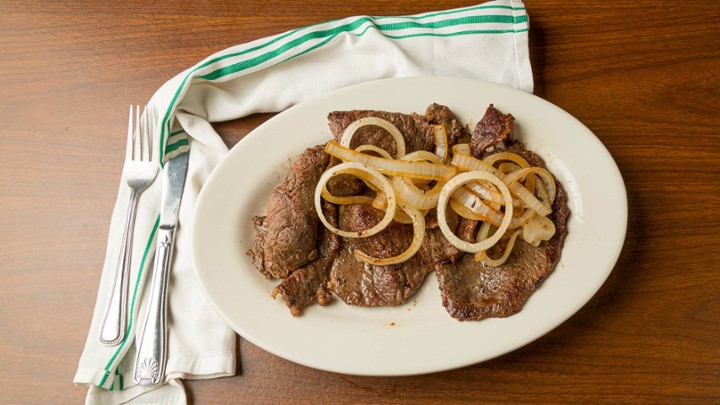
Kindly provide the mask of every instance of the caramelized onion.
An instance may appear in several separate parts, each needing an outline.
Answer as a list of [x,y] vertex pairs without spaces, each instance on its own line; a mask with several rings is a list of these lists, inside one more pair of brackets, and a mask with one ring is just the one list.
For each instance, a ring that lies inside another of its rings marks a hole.
[[425,162],[412,162],[403,160],[382,158],[358,152],[343,146],[332,140],[326,144],[325,152],[346,162],[355,162],[372,167],[384,174],[398,176],[436,180],[443,179],[452,169],[452,167],[444,164],[436,164]]
[[480,198],[469,191],[464,187],[460,187],[449,197],[455,201],[466,209],[473,213],[475,217],[470,219],[474,219],[479,218],[483,221],[489,222],[496,226],[500,226],[503,219],[503,213],[494,209],[487,204]]
[[[374,169],[355,162],[347,162],[332,167],[322,174],[315,191],[314,199],[316,211],[323,225],[329,230],[341,236],[351,238],[367,237],[376,234],[384,229],[393,219],[396,207],[396,201],[392,187],[388,180],[381,173]],[[340,174],[352,174],[364,179],[369,178],[381,190],[387,195],[387,204],[383,219],[374,226],[368,229],[360,231],[346,231],[338,229],[329,223],[325,217],[321,208],[322,192],[330,178]]]
[[[508,228],[512,219],[513,206],[512,203],[512,197],[508,188],[497,176],[487,172],[476,171],[459,174],[447,182],[440,195],[437,208],[437,217],[439,226],[443,234],[451,244],[460,250],[471,253],[476,253],[488,249],[496,244]],[[475,243],[471,243],[463,240],[456,236],[450,229],[447,223],[446,210],[450,197],[461,187],[470,181],[487,181],[495,185],[501,193],[504,199],[505,209],[502,221],[497,231],[491,236]]]
[[359,146],[355,148],[355,151],[360,152],[364,152],[369,151],[374,152],[380,156],[381,157],[391,159],[392,157],[389,152],[388,152],[384,149],[381,148],[374,145],[366,144]]
[[[507,176],[491,165],[481,160],[477,159],[472,156],[463,154],[455,154],[453,158],[452,164],[464,170],[470,170],[481,171],[490,173],[499,178],[508,186],[511,192],[519,198],[526,204],[534,209],[541,215],[548,215],[551,211],[551,209],[543,205],[543,203],[523,186],[517,182],[521,176],[517,178]],[[540,168],[530,168],[536,169],[545,170]],[[554,199],[554,192],[551,197]]]
[[[488,266],[493,267],[498,267],[504,264],[507,260],[513,248],[517,238],[522,231],[518,228],[510,237],[501,257],[497,259],[494,259],[489,256],[486,251],[482,251],[475,254],[474,259],[476,262],[481,261]],[[490,224],[486,223],[483,223],[478,234],[478,240],[486,237],[490,229]]]
[[470,155],[471,153],[471,149],[468,143],[463,143],[461,144],[457,144],[453,146],[452,151],[453,149],[453,154],[463,154]]
[[372,205],[374,200],[372,197],[363,195],[349,196],[338,196],[332,195],[325,187],[321,192],[322,197],[329,202],[335,204],[340,205],[361,204]]
[[403,252],[396,256],[385,258],[378,258],[370,256],[361,251],[357,250],[354,253],[356,258],[368,264],[381,266],[382,265],[389,265],[401,263],[414,256],[421,247],[424,237],[426,225],[424,215],[425,214],[415,208],[403,206],[401,205],[399,211],[403,211],[411,218],[413,225],[413,239],[409,247]]
[[432,163],[442,163],[441,158],[437,155],[428,151],[418,150],[407,154],[399,159],[401,160],[412,161],[426,161]]
[[[552,212],[551,205],[556,193],[554,181],[547,170],[537,167],[531,167],[514,171],[504,176],[503,180],[518,197],[528,206],[542,216],[546,216]],[[517,181],[530,174],[538,174],[543,181],[543,183],[547,188],[550,182],[549,190],[547,195],[548,201],[542,202],[526,188],[521,186]]]
[[440,193],[445,182],[438,181],[432,189],[428,190],[421,189],[412,183],[408,178],[396,176],[392,178],[392,183],[399,204],[401,204],[418,209],[428,210],[437,206]]
[[396,143],[396,150],[397,148],[396,158],[402,157],[405,153],[406,147],[404,137],[397,127],[388,121],[377,117],[364,117],[353,122],[346,128],[341,137],[340,145],[350,148],[352,139],[357,130],[363,126],[372,125],[380,127],[386,130],[394,139]]
[[522,236],[524,240],[534,246],[538,246],[540,242],[549,240],[554,234],[556,230],[554,223],[547,217],[536,215],[522,229],[523,233]]
[[444,125],[433,125],[433,131],[435,139],[435,153],[441,160],[443,162],[447,161],[448,145],[447,134]]
[[[462,251],[475,254],[475,260],[493,268],[506,263],[518,237],[535,246],[550,239],[555,234],[555,226],[549,218],[557,191],[554,178],[546,169],[532,166],[520,155],[504,151],[479,159],[473,157],[468,143],[453,145],[451,160],[446,130],[443,125],[434,125],[435,153],[423,150],[407,153],[404,135],[391,122],[375,117],[366,117],[351,123],[342,135],[340,143],[330,140],[324,151],[344,162],[327,170],[321,177],[315,193],[315,207],[321,222],[332,232],[348,238],[372,236],[383,230],[394,220],[399,223],[413,225],[413,239],[409,247],[399,255],[386,258],[372,257],[360,251],[353,252],[357,259],[372,265],[390,265],[404,262],[416,254],[422,243],[426,229],[425,216],[431,209],[437,208],[437,220],[442,233],[451,244]],[[359,231],[343,231],[331,225],[324,216],[320,206],[322,198],[334,204],[365,204],[385,212],[382,220],[371,228]],[[349,147],[356,130],[367,125],[375,125],[385,129],[396,141],[397,153],[394,159],[388,151],[373,145],[360,145],[354,150]],[[334,175],[349,174],[358,177],[375,193],[374,197],[362,194],[353,196],[334,196],[327,190],[327,183]],[[474,243],[463,241],[452,232],[447,223],[446,211],[448,206],[462,217],[482,222]],[[494,259],[487,255],[487,250],[496,245],[504,236],[508,241],[500,258]]]

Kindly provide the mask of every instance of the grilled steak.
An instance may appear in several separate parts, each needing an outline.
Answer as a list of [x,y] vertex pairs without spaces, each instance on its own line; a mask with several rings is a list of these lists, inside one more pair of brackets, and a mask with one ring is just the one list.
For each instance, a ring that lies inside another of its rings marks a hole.
[[[328,118],[330,129],[337,141],[339,142],[345,129],[353,122],[363,117],[374,117],[381,118],[390,122],[397,127],[404,136],[406,144],[406,151],[425,150],[431,151],[435,144],[432,126],[422,116],[371,110],[352,110],[350,111],[337,111],[329,113]],[[351,149],[363,144],[371,144],[387,150],[392,156],[396,156],[397,150],[394,139],[383,129],[376,126],[368,125],[358,129],[350,145]]]
[[[410,245],[413,235],[412,225],[393,223],[380,233],[371,237],[345,240],[338,256],[332,266],[329,287],[341,300],[351,305],[370,306],[401,305],[417,290],[428,273],[434,270],[435,262],[455,261],[461,254],[429,222],[422,248],[416,255],[404,263],[387,266],[376,266],[363,263],[355,258],[353,252],[358,249],[371,256],[383,258],[400,254]],[[379,117],[392,123],[403,133],[406,143],[406,152],[435,149],[435,141],[432,125],[445,125],[449,145],[454,144],[456,138],[462,136],[464,130],[450,109],[438,104],[432,104],[426,110],[426,116],[365,110],[358,110],[330,113],[328,117],[331,130],[335,138],[339,141],[346,127],[355,120],[365,117]],[[340,228],[348,230],[362,230],[374,226],[383,216],[382,212],[364,205],[351,205],[340,209]],[[350,146],[354,148],[358,145],[369,143],[383,148],[395,155],[396,149],[394,139],[382,129],[374,126],[367,126],[358,130]],[[344,180],[338,175],[338,184],[330,184],[330,191],[338,195],[360,183],[353,177]]]
[[[398,266],[366,266],[355,258],[352,252],[359,244],[365,252],[374,256],[387,257],[401,253],[412,241],[412,226],[398,224],[378,235],[358,241],[345,241],[342,250],[340,238],[320,226],[314,210],[313,197],[315,187],[321,174],[329,164],[337,164],[322,151],[323,146],[307,149],[293,165],[285,180],[271,195],[266,216],[256,217],[254,221],[257,233],[252,248],[248,253],[253,264],[268,278],[286,278],[273,290],[273,296],[279,295],[285,300],[293,315],[297,316],[308,306],[315,302],[325,304],[331,301],[330,288],[345,302],[361,305],[398,305],[413,293],[422,282],[426,274],[434,269],[433,262],[455,260],[461,253],[442,238],[437,230],[427,240],[443,240],[444,243],[427,244],[427,253]],[[328,117],[331,130],[338,141],[347,126],[359,118],[372,116],[382,118],[395,124],[405,136],[407,153],[417,150],[433,150],[435,143],[432,124],[445,124],[450,144],[464,132],[449,108],[434,103],[427,110],[427,117],[378,111],[358,110],[330,113]],[[396,152],[395,141],[382,129],[372,125],[360,129],[354,138],[353,147],[361,143],[370,143],[384,148],[392,153]],[[329,190],[336,195],[353,195],[363,192],[364,184],[353,176],[337,176],[328,183]],[[357,268],[367,268],[365,281],[343,286],[328,280],[330,267],[339,278]],[[341,222],[350,229],[351,223],[364,230],[370,217],[361,209],[344,210]],[[329,220],[336,214],[327,214]]]
[[[487,268],[453,246],[443,235],[437,225],[436,210],[426,215],[426,229],[422,246],[415,256],[398,265],[376,266],[363,263],[353,255],[358,250],[375,257],[391,257],[401,253],[412,243],[413,226],[393,222],[378,234],[364,238],[341,238],[321,225],[316,215],[313,200],[315,188],[323,171],[338,162],[323,152],[324,144],[306,150],[293,165],[285,180],[271,195],[266,216],[254,218],[257,235],[248,254],[253,264],[268,278],[284,278],[271,293],[273,297],[281,295],[294,317],[314,303],[325,305],[331,302],[333,293],[347,304],[363,306],[400,305],[416,292],[429,272],[436,270],[443,304],[452,317],[462,320],[478,320],[490,317],[505,317],[518,312],[529,297],[557,264],[567,231],[567,197],[560,184],[551,216],[557,232],[550,240],[535,247],[519,239],[508,261],[498,268]],[[436,103],[426,109],[425,116],[367,110],[338,111],[328,114],[329,126],[338,142],[348,125],[362,117],[379,117],[393,123],[405,136],[406,152],[421,150],[433,151],[435,144],[433,125],[445,126],[449,145],[469,141],[474,155],[480,158],[488,153],[487,148],[504,142],[508,150],[521,155],[533,166],[544,166],[542,159],[511,139],[514,123],[513,115],[500,113],[491,104],[471,135],[458,121],[450,109]],[[323,210],[328,221],[341,229],[358,231],[370,228],[380,221],[385,213],[366,205],[346,205],[337,207],[323,202]],[[361,144],[374,144],[396,155],[395,141],[383,128],[366,126],[358,130],[350,146],[354,148]],[[364,183],[353,176],[339,175],[328,181],[328,189],[333,195],[342,196],[370,193]],[[473,241],[478,222],[457,216],[449,209],[447,221],[461,239]]]
[[[339,236],[321,226],[319,244],[319,258],[296,270],[278,285],[272,292],[272,296],[276,297],[279,293],[285,301],[293,316],[299,316],[305,308],[316,302],[323,306],[331,303],[332,295],[327,286],[330,267],[333,263],[341,244]],[[333,226],[337,226],[337,210],[334,205],[324,202],[323,211],[326,218]]]
[[470,142],[470,147],[472,152],[476,157],[481,158],[487,148],[495,145],[506,140],[512,135],[515,119],[511,114],[503,114],[491,104],[490,104],[481,120],[477,124],[475,129],[472,134]]
[[[400,305],[422,284],[427,273],[433,270],[432,262],[428,262],[424,255],[418,254],[406,262],[397,265],[377,266],[366,264],[356,259],[353,253],[358,250],[375,257],[390,257],[401,253],[410,245],[413,235],[412,226],[393,222],[384,230],[378,234],[364,238],[345,239],[343,246],[331,269],[329,288],[342,300],[350,305],[371,306]],[[384,213],[366,205],[340,206],[340,228],[352,231],[370,228],[382,219]]]
[[[557,188],[557,195],[553,205],[553,212],[549,217],[556,226],[556,232],[550,240],[535,247],[518,238],[511,254],[506,263],[496,268],[485,267],[482,263],[475,262],[472,255],[466,255],[458,264],[442,264],[437,267],[436,273],[439,283],[443,305],[451,316],[460,320],[479,320],[491,317],[505,317],[518,313],[527,300],[554,269],[558,262],[567,231],[566,223],[569,212],[566,193],[560,184],[556,182]],[[522,155],[532,166],[544,166],[541,158],[532,152],[523,150],[520,144],[514,144],[509,148],[514,152]]]
[[[365,117],[377,117],[390,122],[397,127],[404,136],[406,144],[406,152],[418,150],[433,150],[435,143],[432,124],[453,123],[454,116],[447,107],[434,104],[427,108],[429,112],[437,111],[435,121],[431,122],[430,119],[414,114],[410,115],[406,114],[371,110],[334,111],[328,114],[329,127],[335,139],[339,142],[345,130],[352,122]],[[350,147],[354,148],[363,144],[371,144],[387,150],[391,155],[396,156],[397,150],[394,138],[383,129],[376,126],[368,125],[358,129],[353,138]],[[328,183],[328,189],[334,196],[358,195],[363,189],[363,182],[351,175],[340,175],[332,178]],[[458,126],[456,118],[454,122]]]
[[451,146],[457,143],[468,142],[469,136],[464,126],[460,124],[453,112],[446,106],[434,103],[427,107],[425,114],[425,118],[429,123],[437,125],[444,125],[448,139],[448,144]]
[[271,195],[268,205],[266,217],[256,217],[254,221],[257,233],[252,249],[247,252],[253,264],[268,278],[283,278],[316,258],[318,254],[318,236],[319,220],[315,211],[313,199],[315,188],[322,173],[328,165],[329,157],[323,150],[324,146],[320,145],[306,150],[293,165],[283,183]]
[[[353,256],[356,249],[375,257],[390,257],[402,253],[411,243],[413,236],[413,226],[394,222],[378,234],[365,238],[345,239],[341,251],[332,266],[328,287],[347,304],[363,306],[390,306],[403,304],[420,287],[426,275],[434,270],[437,263],[451,263],[458,259],[462,253],[451,245],[436,226],[428,227],[420,250],[411,258],[403,263],[386,266],[378,266],[362,263]],[[380,221],[385,213],[366,205],[351,205],[340,208],[340,225],[342,229],[353,230],[367,229]],[[468,240],[472,238],[472,228],[466,224],[473,221],[466,221],[458,233]],[[457,217],[453,223],[457,226]]]

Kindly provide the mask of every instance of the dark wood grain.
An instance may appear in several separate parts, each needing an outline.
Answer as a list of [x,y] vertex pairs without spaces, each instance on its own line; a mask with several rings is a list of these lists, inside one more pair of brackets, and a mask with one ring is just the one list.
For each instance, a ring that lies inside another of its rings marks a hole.
[[[720,403],[720,70],[720,3],[703,1],[527,1],[536,94],[562,107],[586,124],[612,153],[625,179],[630,206],[627,239],[616,268],[598,294],[570,320],[537,341],[497,359],[463,369],[422,376],[398,378],[355,377],[313,370],[280,359],[239,338],[238,375],[231,378],[186,382],[192,403],[403,404],[448,403]],[[0,403],[81,403],[87,389],[73,386],[72,380],[86,336],[97,291],[109,224],[122,166],[127,105],[145,100],[168,79],[212,53],[229,46],[320,21],[358,14],[405,14],[474,4],[466,1],[337,1],[197,2],[28,2],[0,0],[0,305]],[[270,115],[265,114],[217,126],[230,146]]]

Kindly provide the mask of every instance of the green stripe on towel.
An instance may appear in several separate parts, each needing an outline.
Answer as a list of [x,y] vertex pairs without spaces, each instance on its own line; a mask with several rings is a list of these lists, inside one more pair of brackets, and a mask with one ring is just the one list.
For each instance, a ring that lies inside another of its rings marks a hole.
[[[159,226],[160,216],[158,215],[152,229],[144,250],[137,278],[136,277],[131,303],[128,314],[129,317],[125,337],[118,347],[114,354],[105,366],[105,374],[99,383],[99,387],[103,387],[112,372],[111,369],[112,365],[117,357],[120,353],[127,342],[133,324],[134,318],[133,316],[138,297],[139,281],[141,280],[147,258],[151,248],[157,230]],[[122,379],[120,384],[122,390]]]
[[[352,31],[367,23],[377,28],[380,33],[390,38],[399,39],[426,36],[446,37],[450,36],[518,33],[527,31],[527,27],[509,29],[489,29],[485,30],[467,29],[452,33],[412,32],[400,35],[393,35],[398,30],[431,29],[490,23],[518,25],[528,23],[524,7],[516,7],[500,5],[484,5],[409,17],[385,17],[372,19],[368,17],[360,17],[355,20],[336,27],[311,31],[269,52],[216,69],[198,77],[211,81],[255,67],[272,59],[282,56],[287,56],[273,65],[293,59],[299,55],[284,55],[312,40],[324,39],[319,43],[299,53],[304,54],[320,47],[339,34]],[[263,43],[241,51],[219,56],[199,64],[184,77],[164,115],[159,144],[165,145],[165,137],[170,125],[170,116],[189,80],[200,70],[222,61],[266,48],[303,30],[342,20],[335,20],[297,29],[274,37]],[[423,23],[413,22],[415,21],[438,16],[454,16],[461,13],[479,9],[505,9],[522,12],[509,15],[493,14],[444,19]],[[414,20],[400,23],[377,24],[372,21],[389,18],[409,19]],[[166,151],[160,148],[160,161],[163,162]],[[357,35],[363,35],[367,29]]]

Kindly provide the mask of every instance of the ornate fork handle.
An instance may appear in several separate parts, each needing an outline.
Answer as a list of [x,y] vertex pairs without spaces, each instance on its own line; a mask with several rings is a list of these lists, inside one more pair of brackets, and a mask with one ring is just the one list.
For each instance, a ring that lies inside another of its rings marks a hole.
[[155,260],[153,276],[147,315],[141,334],[138,339],[138,346],[133,377],[137,385],[154,385],[162,382],[165,371],[167,348],[167,294],[170,263],[172,255],[174,234],[174,228],[165,229],[161,227],[158,231],[158,243],[155,255]]
[[134,189],[131,194],[126,221],[121,241],[122,250],[119,255],[108,305],[101,324],[99,340],[104,344],[109,345],[115,345],[120,343],[124,339],[126,331],[126,322],[127,316],[126,312],[130,273],[131,256],[136,212],[139,198],[141,193]]

